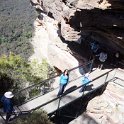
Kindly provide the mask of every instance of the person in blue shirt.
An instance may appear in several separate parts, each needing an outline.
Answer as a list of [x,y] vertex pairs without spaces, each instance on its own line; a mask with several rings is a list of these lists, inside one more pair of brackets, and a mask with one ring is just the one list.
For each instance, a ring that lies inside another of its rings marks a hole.
[[61,73],[60,80],[60,86],[59,91],[57,96],[58,96],[62,95],[67,84],[69,80],[69,76],[68,71],[66,68],[63,73],[62,75]]
[[12,99],[14,95],[13,96],[12,92],[9,91],[5,93],[1,99],[1,101],[3,104],[3,109],[6,114],[6,121],[7,123],[9,119],[13,111],[14,111],[13,106]]
[[91,49],[94,55],[95,54],[96,54],[100,48],[99,43],[94,41],[95,42],[92,42],[90,43]]
[[88,73],[84,75],[82,79],[82,83],[83,85],[79,91],[79,92],[83,92],[84,91],[86,87],[90,82],[91,81],[89,77],[89,73]]

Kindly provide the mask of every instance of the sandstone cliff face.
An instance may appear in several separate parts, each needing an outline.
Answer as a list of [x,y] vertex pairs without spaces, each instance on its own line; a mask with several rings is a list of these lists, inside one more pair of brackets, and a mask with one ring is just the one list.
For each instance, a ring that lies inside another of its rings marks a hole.
[[70,41],[80,42],[85,36],[89,36],[89,40],[94,40],[99,42],[104,45],[102,46],[107,46],[106,49],[108,46],[108,51],[111,47],[111,52],[112,50],[116,51],[120,51],[123,55],[124,53],[124,33],[123,35],[124,27],[124,1],[122,0],[31,0],[32,5],[41,13],[45,13],[49,16],[57,20],[60,27],[61,33],[62,36],[65,40]]
[[[123,115],[124,117],[124,99],[123,94],[124,92],[123,87],[122,87],[119,85],[112,82],[109,82],[106,88],[104,86],[100,87],[103,89],[105,88],[105,90],[102,95],[97,96],[89,101],[85,112],[83,113],[75,119],[70,122],[69,124],[123,124],[124,120]],[[90,94],[89,93],[89,97],[91,97],[96,94],[95,91]],[[88,98],[87,99],[85,98],[83,102],[83,104],[85,103]],[[101,90],[96,90],[97,94],[102,90],[100,89]],[[123,82],[122,83],[123,85]]]
[[[75,56],[74,53],[72,55],[72,51],[69,49],[67,44],[62,42],[61,38],[59,36],[59,29],[57,24],[58,22],[53,19],[50,18],[44,14],[43,14],[38,17],[34,23],[34,28],[35,30],[33,39],[32,37],[32,42],[31,42],[34,48],[34,53],[30,58],[31,61],[36,60],[40,63],[42,60],[42,58],[45,58],[49,63],[50,64],[56,68],[62,71],[63,71],[67,68],[68,69],[70,69],[86,62],[86,60],[82,57],[75,53]],[[76,73],[78,74],[79,72],[77,71]],[[41,18],[42,16],[42,20]]]
[[119,87],[118,85],[111,83],[109,83],[106,89],[102,95],[94,98],[94,99],[90,101],[87,107],[87,111],[86,113],[91,117],[96,120],[97,120],[98,123],[103,124],[123,124],[124,120],[123,115],[124,117],[124,107],[123,109],[124,103],[123,104],[124,99],[123,94],[124,92],[123,87]]

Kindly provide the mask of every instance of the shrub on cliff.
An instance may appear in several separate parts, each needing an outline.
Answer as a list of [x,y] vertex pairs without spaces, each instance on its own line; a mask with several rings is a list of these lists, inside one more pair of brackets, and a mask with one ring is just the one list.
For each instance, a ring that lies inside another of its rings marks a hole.
[[[44,62],[40,64],[39,63],[38,68],[33,67],[30,63],[26,61],[18,55],[16,55],[12,53],[11,52],[8,56],[4,55],[0,57],[0,82],[1,92],[5,92],[6,90],[13,89],[15,91],[16,91],[25,87],[26,87],[27,83],[28,85],[31,84],[38,83],[43,80],[47,78],[49,78],[48,75],[50,71],[49,72],[50,67],[46,61],[42,61]],[[37,64],[33,65],[36,66],[36,65]]]
[[16,54],[20,54],[23,57],[27,59],[33,52],[32,47],[29,41],[29,40],[32,36],[34,31],[33,30],[33,23],[37,15],[34,9],[30,4],[30,1],[28,0],[11,0],[7,1],[5,0],[1,0],[0,3],[0,55],[4,54],[8,55],[10,51],[11,51]]
[[29,80],[27,80],[29,77],[29,75],[31,79],[32,78],[30,70],[30,65],[23,59],[19,56],[17,55],[15,55],[12,53],[11,52],[9,56],[3,55],[0,57],[0,82],[1,80],[0,84],[0,88],[1,86],[4,93],[5,91],[10,89],[17,90],[23,87],[24,87],[25,83]]
[[54,123],[50,122],[50,119],[49,121],[47,114],[43,111],[39,111],[41,112],[34,112],[30,114],[23,116],[23,115],[19,118],[18,118],[12,123],[15,124],[52,124]]

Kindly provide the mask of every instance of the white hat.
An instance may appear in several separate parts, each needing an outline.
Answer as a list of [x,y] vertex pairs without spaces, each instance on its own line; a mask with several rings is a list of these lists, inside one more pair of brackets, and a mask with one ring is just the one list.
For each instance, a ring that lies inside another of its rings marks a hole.
[[14,96],[12,92],[9,91],[7,92],[3,95],[7,98],[12,98]]

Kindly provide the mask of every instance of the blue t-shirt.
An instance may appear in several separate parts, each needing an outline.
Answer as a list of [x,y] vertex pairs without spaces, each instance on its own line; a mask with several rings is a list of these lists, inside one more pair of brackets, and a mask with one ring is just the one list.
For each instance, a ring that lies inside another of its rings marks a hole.
[[82,83],[85,84],[89,84],[90,83],[90,79],[88,77],[84,76],[82,80]]
[[62,74],[60,77],[60,84],[67,84],[69,79],[70,78],[66,75]]

